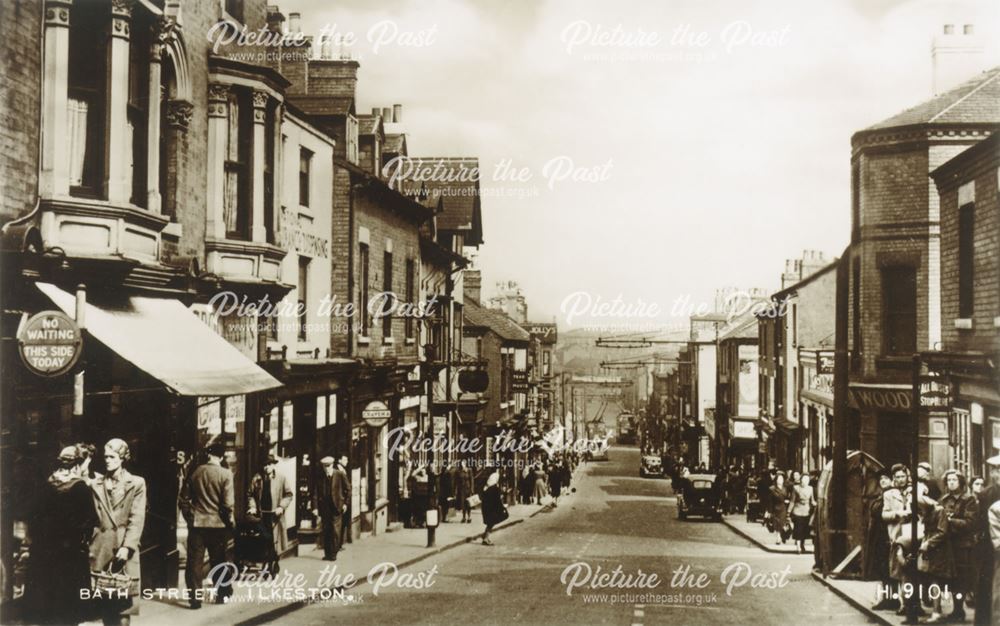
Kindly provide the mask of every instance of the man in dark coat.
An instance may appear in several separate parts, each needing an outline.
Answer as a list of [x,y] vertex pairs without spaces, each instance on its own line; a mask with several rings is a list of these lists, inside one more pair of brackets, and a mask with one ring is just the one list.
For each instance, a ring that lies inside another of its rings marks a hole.
[[976,554],[979,559],[977,571],[980,572],[975,595],[975,624],[985,626],[991,624],[991,608],[993,600],[992,577],[988,574],[994,571],[994,553],[990,535],[989,522],[989,507],[1000,500],[1000,454],[989,458],[986,462],[989,467],[990,477],[990,485],[980,493],[976,527],[978,539]]
[[438,503],[441,509],[441,522],[448,522],[448,518],[450,506],[450,501],[453,496],[453,472],[449,467],[447,462],[442,463],[442,469],[438,479],[439,484],[438,497]]
[[62,450],[58,458],[59,467],[48,479],[39,497],[30,532],[31,541],[27,583],[25,592],[33,623],[46,624],[78,623],[90,619],[93,607],[79,597],[81,589],[89,590],[91,582],[89,555],[89,543],[98,520],[91,490],[83,476],[87,474],[87,463],[77,446],[68,446]]
[[326,456],[320,462],[324,473],[319,482],[313,505],[313,514],[321,519],[324,555],[323,560],[330,561],[335,561],[342,542],[342,527],[341,516],[347,511],[350,494],[350,485],[345,471],[335,466],[334,457]]
[[205,575],[204,555],[208,552],[217,602],[221,603],[234,592],[230,584],[220,586],[221,570],[217,565],[232,561],[230,546],[234,525],[234,474],[221,464],[225,446],[217,441],[206,448],[207,462],[197,467],[188,478],[181,496],[180,508],[188,527],[186,581],[189,592],[193,594],[188,601],[193,610],[202,606],[201,591]]

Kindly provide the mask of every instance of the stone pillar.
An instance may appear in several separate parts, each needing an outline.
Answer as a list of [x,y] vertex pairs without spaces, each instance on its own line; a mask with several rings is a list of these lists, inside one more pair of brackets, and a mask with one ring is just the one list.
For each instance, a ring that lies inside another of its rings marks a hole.
[[268,93],[256,90],[252,94],[253,106],[253,137],[252,168],[252,205],[251,228],[251,241],[258,243],[266,243],[266,232],[264,215],[265,211],[264,192],[265,145],[266,137],[266,109],[268,101]]
[[130,200],[133,181],[129,180],[128,155],[132,153],[132,147],[129,143],[128,131],[129,44],[132,0],[112,0],[107,51],[107,78],[106,85],[107,139],[105,157],[105,195],[108,201],[117,204],[127,204]]
[[227,143],[227,125],[229,86],[221,84],[210,84],[208,95],[208,126],[207,187],[206,236],[218,240],[226,239],[226,227],[223,213],[225,177],[225,159]]
[[148,96],[149,100],[147,126],[147,179],[146,183],[147,195],[147,209],[153,213],[162,213],[160,187],[160,143],[162,139],[160,132],[161,102],[161,65],[166,42],[175,23],[161,16],[157,23],[150,48],[150,59]]
[[178,152],[183,144],[193,113],[193,106],[190,102],[179,100],[172,100],[164,103],[163,115],[167,125],[166,134],[161,138],[165,143],[166,148],[164,152],[168,174],[165,188],[161,190],[162,198],[162,208],[172,217],[176,218],[178,214],[177,200],[179,196],[178,192],[184,182],[181,178],[181,156]]
[[69,192],[69,166],[70,154],[65,142],[68,134],[68,73],[70,8],[73,0],[46,0],[45,12],[42,102],[42,131],[43,142],[41,155],[40,192],[41,197],[67,196]]

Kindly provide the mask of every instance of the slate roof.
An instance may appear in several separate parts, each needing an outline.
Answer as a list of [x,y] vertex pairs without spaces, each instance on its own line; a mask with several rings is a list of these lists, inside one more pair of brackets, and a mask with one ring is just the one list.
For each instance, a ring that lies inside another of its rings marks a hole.
[[419,195],[423,189],[429,198],[441,197],[443,210],[437,217],[437,227],[439,231],[461,231],[466,233],[466,244],[471,245],[482,244],[482,233],[479,161],[477,157],[409,157],[407,167],[408,176],[414,180],[403,182],[408,194]]
[[354,97],[318,96],[288,96],[288,100],[294,105],[307,114],[320,116],[333,115],[345,115],[354,111]]
[[381,125],[381,116],[376,116],[369,114],[363,114],[358,116],[359,128],[359,135],[374,135],[376,131]]
[[950,90],[908,109],[865,129],[861,132],[905,126],[923,124],[957,124],[1000,123],[1000,65],[980,74]]
[[406,143],[405,138],[405,134],[386,134],[383,149],[383,153],[405,154],[405,149]]
[[513,341],[530,341],[530,334],[502,312],[486,308],[470,298],[466,297],[464,301],[463,312],[466,327],[473,327],[488,328],[494,332],[503,339]]

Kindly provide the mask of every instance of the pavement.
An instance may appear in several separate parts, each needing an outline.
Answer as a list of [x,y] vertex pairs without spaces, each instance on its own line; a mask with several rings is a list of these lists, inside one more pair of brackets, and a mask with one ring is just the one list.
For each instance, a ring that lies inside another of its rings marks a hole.
[[[745,514],[727,515],[723,516],[723,522],[736,533],[754,543],[764,550],[770,552],[792,554],[798,554],[797,544],[791,539],[784,543],[780,543],[777,535],[768,531],[760,522],[747,522]],[[812,540],[806,540],[806,554],[812,554],[813,550]]]
[[[825,577],[819,572],[813,572],[814,578],[851,604],[857,609],[868,616],[872,621],[889,626],[898,626],[905,623],[905,617],[896,615],[894,611],[874,611],[870,608],[878,601],[878,582],[866,581]],[[967,607],[965,624],[974,624],[975,609]],[[943,598],[942,603],[942,610],[945,614],[950,613],[953,606],[949,598]],[[925,607],[924,610],[929,613],[930,609]]]

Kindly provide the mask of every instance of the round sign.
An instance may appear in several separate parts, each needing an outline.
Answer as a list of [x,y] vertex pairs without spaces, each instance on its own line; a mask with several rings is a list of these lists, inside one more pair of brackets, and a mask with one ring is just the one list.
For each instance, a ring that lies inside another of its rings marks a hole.
[[82,351],[82,334],[74,321],[62,312],[54,311],[43,311],[29,318],[18,334],[19,351],[25,365],[35,374],[43,376],[58,376],[70,370],[76,363]]
[[370,426],[377,428],[384,426],[391,417],[391,412],[386,404],[380,401],[372,401],[366,406],[361,415],[362,419]]

